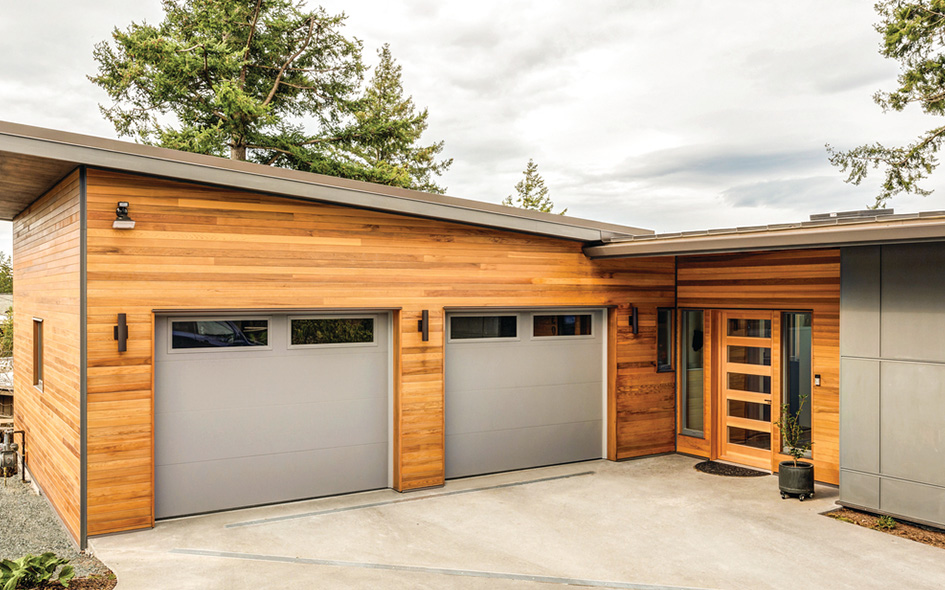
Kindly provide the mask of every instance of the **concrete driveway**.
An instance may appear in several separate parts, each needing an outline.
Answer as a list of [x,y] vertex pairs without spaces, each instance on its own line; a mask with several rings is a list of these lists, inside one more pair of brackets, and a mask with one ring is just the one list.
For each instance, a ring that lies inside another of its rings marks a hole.
[[453,481],[439,489],[402,494],[387,490],[161,522],[153,530],[93,538],[92,549],[119,576],[118,590],[152,589],[333,588],[418,588],[547,589],[568,586],[643,589],[714,588],[942,589],[945,585],[945,551],[820,516],[834,506],[838,490],[818,485],[814,501],[781,500],[775,477],[727,478],[703,474],[691,468],[698,460],[677,454],[620,463],[597,461]]

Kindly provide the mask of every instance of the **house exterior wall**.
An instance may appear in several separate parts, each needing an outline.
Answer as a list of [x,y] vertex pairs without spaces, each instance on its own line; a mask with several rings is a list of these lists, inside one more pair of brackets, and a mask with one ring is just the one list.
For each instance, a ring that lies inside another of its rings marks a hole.
[[[839,398],[840,250],[832,249],[728,254],[678,257],[677,262],[677,309],[812,311],[812,373],[821,375],[821,385],[812,389],[812,419],[813,459],[816,480],[836,484],[839,480]],[[706,337],[705,388],[704,402],[705,438],[677,434],[677,451],[715,459],[718,454],[718,378],[709,359],[719,352],[711,350],[713,343]],[[713,322],[713,314],[706,313],[706,324]],[[711,325],[706,325],[706,335],[715,332]]]
[[[88,471],[89,534],[98,534],[150,526],[153,521],[153,309],[331,309],[360,308],[393,309],[394,485],[400,491],[438,485],[444,482],[444,318],[448,307],[608,307],[609,459],[674,451],[674,374],[655,372],[656,308],[674,305],[674,262],[672,258],[591,261],[582,254],[581,243],[97,170],[88,170]],[[134,230],[112,230],[115,202],[130,201],[130,216],[138,222]],[[129,327],[128,351],[118,354],[112,331],[118,313],[126,313]],[[430,310],[429,341],[423,342],[416,326],[423,310]],[[640,334],[631,334],[628,318],[631,304],[641,312]]]
[[844,248],[842,254],[841,335],[841,406],[840,503],[945,527],[945,449],[945,414],[941,410],[945,396],[945,293],[945,243],[930,243]]
[[[75,539],[81,537],[81,412],[80,408],[81,358],[80,272],[81,214],[81,177],[78,171],[69,175],[15,218],[13,225],[14,324],[15,408],[15,427],[26,431],[29,469]],[[43,389],[34,386],[33,330],[34,318],[43,320]]]

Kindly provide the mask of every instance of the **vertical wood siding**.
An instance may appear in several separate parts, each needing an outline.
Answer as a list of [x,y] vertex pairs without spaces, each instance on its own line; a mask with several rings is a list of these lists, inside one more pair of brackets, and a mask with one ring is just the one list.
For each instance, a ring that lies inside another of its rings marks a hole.
[[[828,249],[680,257],[678,261],[678,308],[711,309],[756,309],[812,312],[812,373],[822,375],[822,385],[812,389],[812,416],[813,458],[817,480],[837,484],[839,479],[839,338],[840,250]],[[707,373],[705,411],[706,441],[713,440],[712,428],[716,422],[715,394],[709,395],[709,387],[718,377]],[[679,435],[679,450],[708,457],[712,451],[707,443]]]
[[[153,478],[152,309],[179,308],[399,308],[394,322],[401,327],[394,341],[395,395],[394,425],[395,487],[404,490],[439,485],[444,481],[444,309],[449,307],[522,306],[616,306],[615,380],[616,438],[612,445],[617,459],[674,450],[674,375],[655,370],[656,307],[674,305],[674,259],[590,261],[583,254],[579,243],[436,221],[107,172],[88,171],[89,529],[90,535],[151,525]],[[118,313],[128,313],[128,352],[119,354],[111,332]],[[135,230],[112,230],[115,203],[129,200]],[[641,309],[641,334],[633,336],[628,325],[628,305]],[[430,339],[422,343],[416,324],[424,308],[430,312]]]
[[[15,426],[26,431],[29,467],[75,540],[80,534],[80,177],[75,171],[14,219],[14,306]],[[43,319],[43,389],[33,385],[33,318]]]

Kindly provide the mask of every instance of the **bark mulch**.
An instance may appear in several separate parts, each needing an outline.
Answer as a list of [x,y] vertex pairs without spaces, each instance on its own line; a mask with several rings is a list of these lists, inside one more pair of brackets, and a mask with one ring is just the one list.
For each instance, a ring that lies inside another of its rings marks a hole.
[[694,467],[698,471],[714,475],[733,477],[754,477],[770,475],[770,473],[753,469],[712,461],[704,461],[696,464]]
[[912,523],[897,521],[891,518],[847,508],[842,508],[823,513],[825,515],[838,520],[855,524],[929,545],[940,548],[945,549],[945,530]]

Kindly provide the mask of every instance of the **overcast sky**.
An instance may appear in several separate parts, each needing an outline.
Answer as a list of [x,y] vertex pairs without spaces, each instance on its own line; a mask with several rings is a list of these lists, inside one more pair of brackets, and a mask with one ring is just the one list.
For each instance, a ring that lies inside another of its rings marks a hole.
[[[521,1],[387,0],[327,0],[320,3],[330,12],[347,12],[347,33],[363,41],[366,62],[374,64],[377,48],[387,41],[403,70],[405,91],[430,112],[427,140],[445,140],[444,156],[454,158],[454,165],[440,181],[450,195],[498,203],[512,191],[530,157],[535,160],[557,206],[575,216],[668,231],[805,220],[813,213],[863,208],[873,202],[876,186],[851,187],[826,160],[825,142],[845,149],[869,141],[902,143],[937,123],[918,112],[884,114],[870,99],[875,90],[893,87],[898,64],[880,57],[872,2],[858,0],[730,1],[652,0]],[[107,97],[84,77],[97,69],[91,55],[93,45],[133,21],[159,22],[162,14],[158,0],[122,0],[17,2],[5,0],[0,23],[0,119],[104,137],[117,137],[96,106]],[[899,212],[945,209],[945,189],[941,180],[927,184],[938,189],[932,197],[898,197],[891,205]],[[10,252],[10,223],[0,225],[0,249]]]

